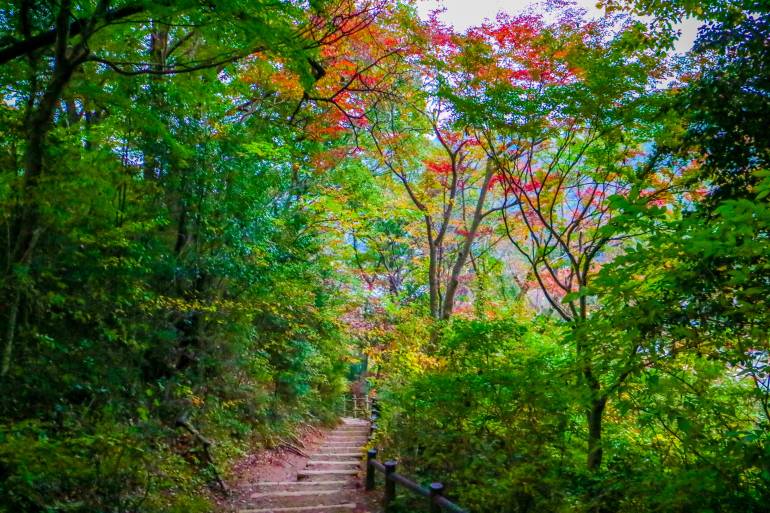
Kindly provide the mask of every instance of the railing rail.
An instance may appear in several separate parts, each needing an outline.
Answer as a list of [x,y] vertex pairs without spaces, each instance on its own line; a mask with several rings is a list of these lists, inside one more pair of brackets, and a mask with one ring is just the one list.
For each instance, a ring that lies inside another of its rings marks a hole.
[[371,413],[371,399],[367,396],[360,396],[353,394],[351,395],[343,396],[343,415],[355,418],[369,419]]
[[[383,474],[385,479],[384,508],[386,513],[392,511],[396,493],[396,484],[397,484],[415,494],[428,499],[429,513],[439,513],[446,511],[453,513],[469,513],[451,501],[444,496],[445,487],[443,483],[437,482],[431,483],[429,488],[425,488],[407,477],[396,472],[397,462],[391,460],[383,462],[377,460],[378,451],[376,448],[368,449],[367,456],[365,483],[365,489],[369,491],[374,490],[376,483],[375,478],[376,472]],[[371,423],[370,438],[372,438],[377,428],[376,422],[379,417],[379,410],[375,400],[371,402]]]

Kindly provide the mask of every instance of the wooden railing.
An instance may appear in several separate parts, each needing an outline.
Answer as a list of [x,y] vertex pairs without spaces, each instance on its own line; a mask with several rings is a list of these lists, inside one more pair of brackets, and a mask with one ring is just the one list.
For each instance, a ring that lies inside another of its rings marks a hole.
[[[383,500],[385,513],[392,512],[396,493],[397,484],[415,494],[427,499],[428,512],[433,513],[440,513],[444,511],[455,513],[469,513],[451,501],[444,496],[445,485],[440,482],[433,482],[426,488],[396,472],[397,462],[392,460],[381,462],[377,460],[378,451],[376,448],[368,449],[365,480],[365,490],[370,491],[375,489],[376,481],[376,471],[384,474],[385,486]],[[374,437],[377,427],[377,421],[379,417],[379,411],[377,403],[374,399],[371,406],[372,413],[371,418],[370,440]]]
[[368,419],[371,414],[371,399],[367,396],[348,395],[343,398],[344,401],[343,406],[343,416],[364,419]]

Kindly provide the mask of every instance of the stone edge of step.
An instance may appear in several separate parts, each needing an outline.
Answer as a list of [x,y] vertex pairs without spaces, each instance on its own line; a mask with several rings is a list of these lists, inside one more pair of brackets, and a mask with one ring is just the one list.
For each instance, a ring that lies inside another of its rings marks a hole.
[[273,497],[278,498],[286,497],[287,498],[326,496],[332,495],[349,493],[352,489],[340,488],[339,489],[329,490],[313,490],[291,491],[281,491],[261,493],[254,493],[250,495],[250,499],[264,499]]
[[340,503],[342,504],[330,505],[302,506],[294,507],[261,508],[253,509],[242,509],[238,510],[238,513],[282,513],[305,512],[314,512],[320,510],[346,509],[354,510],[356,506],[354,503]]

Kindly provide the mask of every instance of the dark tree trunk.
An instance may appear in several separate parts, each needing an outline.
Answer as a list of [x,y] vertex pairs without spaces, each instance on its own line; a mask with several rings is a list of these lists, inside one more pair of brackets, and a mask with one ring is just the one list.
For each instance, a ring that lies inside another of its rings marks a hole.
[[[54,66],[51,79],[36,106],[31,100],[28,104],[29,109],[26,119],[26,148],[24,158],[24,175],[19,194],[20,200],[12,214],[10,248],[9,259],[6,263],[4,297],[8,299],[11,306],[5,320],[5,337],[0,376],[5,376],[10,368],[15,335],[17,330],[18,308],[24,294],[14,276],[16,266],[29,264],[42,229],[40,225],[36,194],[37,186],[44,170],[44,157],[47,138],[53,126],[54,113],[64,91],[74,72],[88,56],[88,49],[82,42],[72,49],[68,45],[69,36],[70,2],[62,2],[57,18]],[[88,39],[84,33],[83,40]]]
[[432,227],[430,219],[427,215],[425,221],[427,227],[427,231],[429,247],[429,274],[428,278],[429,284],[430,314],[435,319],[439,319],[440,315],[440,297],[438,271],[438,253],[436,243],[433,238]]
[[607,401],[607,397],[602,397],[593,400],[591,405],[587,412],[588,438],[588,444],[587,467],[589,471],[594,472],[601,467],[603,455],[602,442],[602,425],[603,415]]
[[472,246],[479,229],[484,216],[483,210],[490,181],[494,173],[494,168],[488,164],[484,180],[475,209],[469,232],[455,260],[444,298],[441,314],[441,319],[446,320],[450,318],[453,312],[456,293],[459,285],[459,278],[462,271],[465,266],[470,255]]

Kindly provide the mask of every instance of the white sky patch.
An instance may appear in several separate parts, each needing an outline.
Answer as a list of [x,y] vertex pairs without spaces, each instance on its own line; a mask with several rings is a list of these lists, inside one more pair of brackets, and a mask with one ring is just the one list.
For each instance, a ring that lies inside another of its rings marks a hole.
[[[462,32],[471,27],[480,25],[486,20],[493,20],[498,12],[516,13],[520,12],[530,5],[538,3],[534,0],[418,0],[418,12],[425,19],[431,11],[440,8],[447,8],[438,18],[443,22]],[[681,31],[681,35],[675,46],[675,50],[680,53],[688,51],[691,47],[696,36],[699,23],[695,20],[689,19],[676,26],[677,30]],[[576,0],[577,5],[585,9],[590,17],[597,17],[603,15],[603,10],[596,7],[596,0]]]

